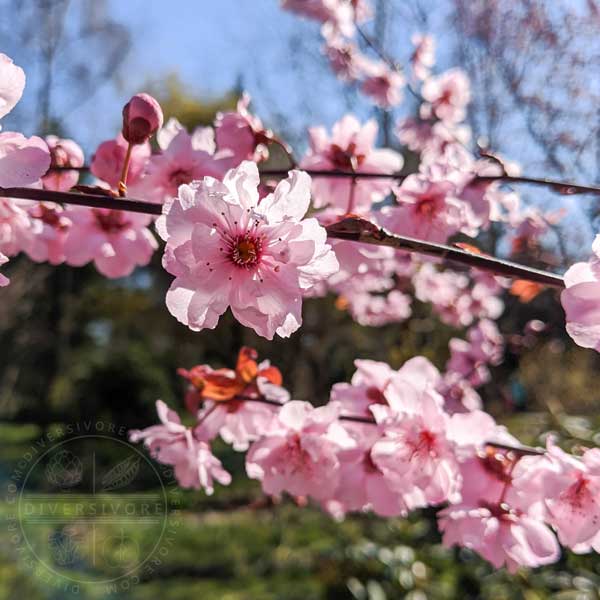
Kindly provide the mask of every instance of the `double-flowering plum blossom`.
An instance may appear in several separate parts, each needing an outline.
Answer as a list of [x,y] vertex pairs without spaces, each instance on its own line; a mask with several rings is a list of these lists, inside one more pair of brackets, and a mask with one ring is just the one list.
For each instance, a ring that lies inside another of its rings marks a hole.
[[302,16],[328,25],[345,36],[350,37],[354,34],[355,28],[355,22],[362,22],[368,19],[371,14],[371,9],[366,0],[282,0],[282,8],[288,10]]
[[415,48],[411,60],[411,64],[414,77],[418,80],[425,80],[429,77],[431,69],[435,63],[435,39],[429,35],[415,34],[411,37],[411,41]]
[[30,246],[33,234],[31,224],[31,220],[27,212],[27,208],[33,203],[26,201],[15,200],[7,198],[0,198],[0,252],[10,257],[14,256]]
[[406,496],[407,503],[412,508],[449,501],[456,501],[459,497],[459,468],[453,441],[448,437],[449,416],[443,409],[443,399],[430,384],[420,388],[411,385],[411,380],[393,379],[386,392],[391,407],[377,406],[371,408],[376,420],[384,431],[384,435],[373,447],[371,454],[374,464],[386,475],[395,481],[398,492]]
[[[40,178],[48,169],[50,165],[50,154],[45,141],[35,135],[28,139],[20,133],[12,132],[0,132],[0,186],[5,187],[27,186],[38,182]],[[21,98],[25,85],[25,75],[23,70],[13,63],[12,59],[0,52],[0,118],[4,117],[11,111]]]
[[561,301],[566,317],[566,330],[573,340],[579,345],[585,348],[592,348],[600,352],[600,235],[597,235],[592,246],[592,257],[586,262],[575,263],[565,272],[564,279],[566,288],[561,294]]
[[197,440],[192,429],[183,425],[179,417],[175,411],[169,409],[165,403],[159,400],[156,404],[157,411],[161,424],[149,427],[143,430],[133,430],[129,432],[129,439],[133,442],[143,441],[153,457],[160,463],[173,466],[176,479],[181,487],[198,489],[203,488],[209,496],[214,492],[214,480],[224,485],[228,485],[231,481],[231,475],[223,469],[221,463],[212,453],[210,447],[206,442]]
[[136,266],[143,266],[148,264],[158,244],[148,227],[152,221],[152,216],[143,214],[102,208],[90,208],[70,205],[63,214],[72,223],[68,236],[64,243],[64,252],[66,263],[75,266],[82,266],[92,261],[100,273],[110,278],[124,277],[132,273]]
[[560,555],[560,549],[554,534],[543,522],[521,511],[512,509],[507,504],[498,504],[483,506],[460,503],[443,509],[438,515],[438,525],[443,534],[443,544],[448,547],[456,545],[474,550],[498,569],[505,565],[510,573],[516,572],[520,566],[536,567],[556,562]]
[[[520,457],[514,453],[487,448],[461,462],[461,501],[438,512],[438,525],[443,534],[443,543],[447,546],[459,545],[476,551],[497,568],[504,566],[513,573],[521,566],[535,567],[556,562],[560,555],[559,545],[554,535],[545,523],[536,504],[540,497],[541,486],[537,483],[527,488],[522,482],[533,474],[538,475],[537,462],[541,457]],[[519,443],[506,433],[500,433],[500,441],[511,444]]]
[[494,322],[488,319],[482,319],[476,325],[471,327],[467,333],[467,340],[456,338],[452,338],[449,343],[451,355],[445,370],[449,372],[458,373],[473,386],[477,387],[488,382],[491,377],[487,365],[497,365],[502,361],[504,344],[503,338]]
[[[65,262],[65,244],[71,230],[72,222],[66,210],[58,204],[45,202],[33,202],[26,208],[30,221],[30,229],[31,235],[27,244],[23,249],[32,260],[38,262],[48,262],[54,266]],[[63,181],[54,181],[58,185],[62,185]]]
[[[0,287],[4,287],[8,285],[10,281],[6,276],[1,273],[0,274]],[[9,259],[5,255],[0,252],[0,266],[5,264],[7,263]]]
[[157,220],[157,228],[166,245],[163,263],[165,269],[176,277],[167,294],[167,307],[178,320],[193,330],[216,327],[220,316],[230,307],[236,320],[270,340],[276,334],[286,338],[301,326],[302,296],[337,271],[339,266],[331,247],[326,242],[326,231],[315,218],[304,219],[310,200],[310,179],[304,172],[292,171],[287,179],[279,183],[273,193],[260,200],[258,194],[259,176],[256,164],[247,161],[229,171],[222,182],[209,177],[192,185],[181,185],[178,197],[165,203],[162,216]]
[[[127,142],[120,133],[116,139],[101,142],[92,158],[90,169],[93,175],[107,184],[111,189],[116,190],[120,179],[128,147]],[[151,145],[147,142],[133,146],[130,153],[127,184],[131,194],[135,195],[136,186],[140,181],[145,171],[146,165],[151,155]]]
[[580,458],[566,453],[549,438],[547,445],[547,452],[541,456],[523,458],[518,466],[522,468],[514,477],[515,493],[523,497],[537,511],[537,515],[556,530],[560,543],[579,553],[583,553],[600,549],[600,448],[587,449]]
[[276,139],[273,132],[265,128],[261,120],[249,112],[250,96],[246,92],[238,102],[236,111],[218,113],[215,122],[215,140],[217,148],[222,156],[222,161],[226,168],[232,168],[238,166],[243,160],[251,160],[258,162],[269,159],[268,144]]
[[[283,387],[281,374],[277,368],[270,365],[269,361],[256,362],[257,354],[255,350],[244,347],[240,351],[235,369],[221,369],[213,370],[209,365],[199,365],[190,370],[180,369],[178,373],[188,380],[189,385],[185,400],[188,410],[197,414],[198,422],[195,432],[199,439],[210,440],[219,435],[237,451],[245,451],[250,443],[268,432],[275,418],[277,407],[274,403],[281,404],[289,400],[289,395]],[[271,403],[261,402],[264,398]],[[198,412],[200,404],[203,408]]]
[[[45,139],[47,145],[50,152],[51,160],[51,167],[58,167],[62,168],[73,167],[82,167],[84,164],[84,155],[82,150],[78,144],[70,139],[63,139],[53,135],[48,135]],[[76,185],[79,179],[79,172],[76,170],[60,170],[48,172],[42,179],[44,189],[59,191],[69,191],[69,189]]]
[[229,167],[226,156],[215,154],[215,144],[211,132],[210,136],[205,128],[198,128],[191,134],[175,120],[171,119],[164,128],[159,131],[157,137],[161,152],[150,157],[146,165],[146,169],[143,177],[132,191],[142,199],[153,202],[162,203],[175,197],[181,184],[188,184],[207,176],[221,179]]
[[363,61],[362,74],[364,78],[361,85],[361,91],[366,95],[370,97],[376,105],[382,108],[390,108],[400,104],[403,97],[402,91],[405,84],[405,78],[400,72],[392,68],[383,61]]
[[[363,126],[353,115],[347,115],[334,125],[330,137],[324,127],[314,127],[309,130],[310,148],[301,162],[301,168],[307,169],[341,171],[348,173],[396,173],[402,168],[403,160],[400,154],[390,149],[378,149],[374,147],[378,128],[375,120],[369,120]],[[354,183],[350,177],[320,177],[313,178],[313,204],[317,209],[330,205],[350,213],[368,212],[373,202],[383,200],[390,192],[394,183],[392,179],[384,178],[359,178]]]
[[363,69],[365,64],[365,60],[356,44],[341,35],[334,29],[325,25],[322,30],[322,34],[325,42],[322,50],[324,55],[328,58],[330,66],[337,77],[343,81],[350,82],[358,80],[363,74]]
[[392,207],[387,207],[382,211],[385,224],[391,231],[411,237],[437,242],[444,242],[452,235],[460,231],[468,235],[474,235],[477,230],[471,209],[466,203],[458,198],[458,190],[454,182],[448,179],[438,178],[436,173],[432,170],[428,172],[409,175],[394,191],[399,205]]
[[276,496],[286,492],[294,496],[310,496],[314,499],[325,501],[332,498],[340,479],[340,463],[337,454],[342,450],[349,450],[355,445],[354,441],[338,421],[339,408],[334,404],[314,409],[310,403],[294,400],[287,403],[279,410],[277,421],[270,432],[251,446],[246,457],[246,469],[249,477],[260,480],[263,490],[268,494]]
[[460,69],[451,69],[437,76],[430,77],[424,81],[421,91],[422,96],[426,103],[422,105],[422,114],[425,110],[425,117],[435,116],[442,121],[450,123],[458,123],[464,120],[466,115],[466,108],[471,98],[469,77]]

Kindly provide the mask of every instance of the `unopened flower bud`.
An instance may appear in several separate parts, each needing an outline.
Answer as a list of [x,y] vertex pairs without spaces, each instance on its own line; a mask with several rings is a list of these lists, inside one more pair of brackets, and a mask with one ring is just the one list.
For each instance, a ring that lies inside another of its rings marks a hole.
[[144,93],[139,93],[132,97],[130,101],[126,104],[123,110],[123,122],[122,135],[130,144],[141,144],[147,141],[163,124],[163,115],[162,110],[157,100],[148,94]]

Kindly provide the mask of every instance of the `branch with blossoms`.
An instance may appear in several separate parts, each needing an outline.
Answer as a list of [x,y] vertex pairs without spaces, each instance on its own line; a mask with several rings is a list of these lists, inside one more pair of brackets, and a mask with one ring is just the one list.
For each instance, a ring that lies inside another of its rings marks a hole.
[[[121,278],[148,264],[163,239],[162,267],[174,277],[165,298],[168,311],[191,331],[214,329],[228,309],[240,323],[265,338],[288,337],[301,328],[303,301],[329,294],[359,325],[377,327],[409,320],[416,302],[427,304],[439,321],[465,334],[449,341],[449,359],[442,372],[421,355],[411,358],[398,371],[383,363],[358,359],[352,382],[335,384],[325,407],[290,399],[280,372],[249,349],[241,349],[236,369],[214,369],[204,364],[181,372],[190,385],[184,401],[194,423],[190,428],[160,400],[157,407],[161,424],[130,433],[133,441],[143,441],[157,461],[173,466],[180,486],[213,491],[215,480],[224,485],[232,480],[210,448],[217,435],[246,455],[247,474],[270,496],[308,497],[337,518],[356,510],[394,517],[425,506],[439,506],[438,520],[445,544],[472,547],[497,567],[539,566],[559,560],[559,542],[575,552],[600,551],[600,449],[585,449],[571,456],[549,441],[545,450],[523,446],[484,411],[480,390],[493,384],[492,369],[503,361],[505,340],[495,323],[504,311],[506,293],[528,302],[546,287],[561,288],[569,335],[581,346],[600,350],[600,237],[593,243],[591,260],[571,266],[564,276],[517,263],[521,256],[540,252],[544,237],[562,217],[525,206],[508,185],[521,183],[548,187],[563,194],[600,193],[595,187],[521,175],[517,166],[492,154],[472,154],[465,118],[470,98],[470,81],[458,68],[434,75],[435,47],[430,36],[415,36],[410,67],[403,71],[361,29],[370,14],[366,0],[284,0],[283,7],[321,23],[325,55],[336,73],[384,110],[399,104],[407,87],[420,102],[417,116],[399,121],[395,129],[399,144],[420,158],[417,171],[405,174],[402,153],[377,146],[378,125],[346,114],[330,129],[310,127],[306,154],[296,162],[288,145],[250,111],[250,96],[243,95],[235,110],[218,114],[212,126],[188,131],[174,118],[165,123],[159,102],[147,94],[135,94],[124,107],[121,132],[98,146],[88,166],[93,181],[80,182],[80,173],[88,170],[82,150],[73,140],[0,132],[0,266],[22,252],[34,261],[80,267],[91,263],[107,278]],[[0,119],[17,104],[25,88],[25,73],[6,56],[0,54]],[[477,249],[477,236],[502,227],[506,232],[507,259],[486,255]],[[283,150],[292,169],[260,169],[275,147]],[[532,320],[514,343],[528,344],[543,330],[544,324]],[[376,61],[359,51],[358,34],[379,57]]]
[[[586,449],[580,457],[565,454],[550,439],[546,450],[524,447],[484,411],[457,403],[448,383],[463,370],[465,357],[454,351],[444,376],[424,357],[413,357],[395,372],[385,363],[358,359],[351,383],[334,384],[328,404],[317,408],[308,403],[290,399],[279,370],[267,361],[258,363],[256,351],[242,347],[235,369],[215,369],[203,364],[178,373],[188,381],[185,404],[195,423],[184,426],[178,414],[159,400],[156,405],[161,424],[129,432],[132,442],[143,442],[157,461],[172,467],[180,486],[214,492],[214,481],[227,486],[232,478],[211,450],[211,443],[218,435],[238,452],[246,452],[246,472],[250,478],[258,480],[265,494],[276,500],[286,493],[303,506],[309,498],[339,520],[351,512],[372,512],[383,517],[404,516],[417,509],[435,505],[444,544],[470,547],[498,567],[505,566],[512,572],[521,566],[534,567],[558,561],[560,554],[559,543],[577,552],[597,551],[600,544],[600,507],[597,494],[600,483],[600,449]],[[478,369],[496,361],[498,349],[493,330],[483,328],[471,335],[469,353],[479,355]]]

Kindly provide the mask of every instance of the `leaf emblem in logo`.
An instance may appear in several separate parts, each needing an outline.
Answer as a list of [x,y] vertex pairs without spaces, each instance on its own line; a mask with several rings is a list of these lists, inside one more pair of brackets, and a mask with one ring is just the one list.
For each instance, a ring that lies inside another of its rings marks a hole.
[[139,471],[141,457],[139,456],[133,455],[120,462],[116,465],[102,477],[101,486],[103,491],[110,491],[119,489],[125,487],[135,478]]

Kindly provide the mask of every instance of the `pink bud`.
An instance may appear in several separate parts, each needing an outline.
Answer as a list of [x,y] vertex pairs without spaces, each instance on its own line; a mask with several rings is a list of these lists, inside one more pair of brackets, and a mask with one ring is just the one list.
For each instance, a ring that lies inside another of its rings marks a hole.
[[132,97],[130,101],[126,104],[123,110],[123,121],[122,136],[129,142],[133,144],[141,144],[147,141],[163,124],[163,115],[162,110],[157,100],[148,94],[144,93],[139,93]]

